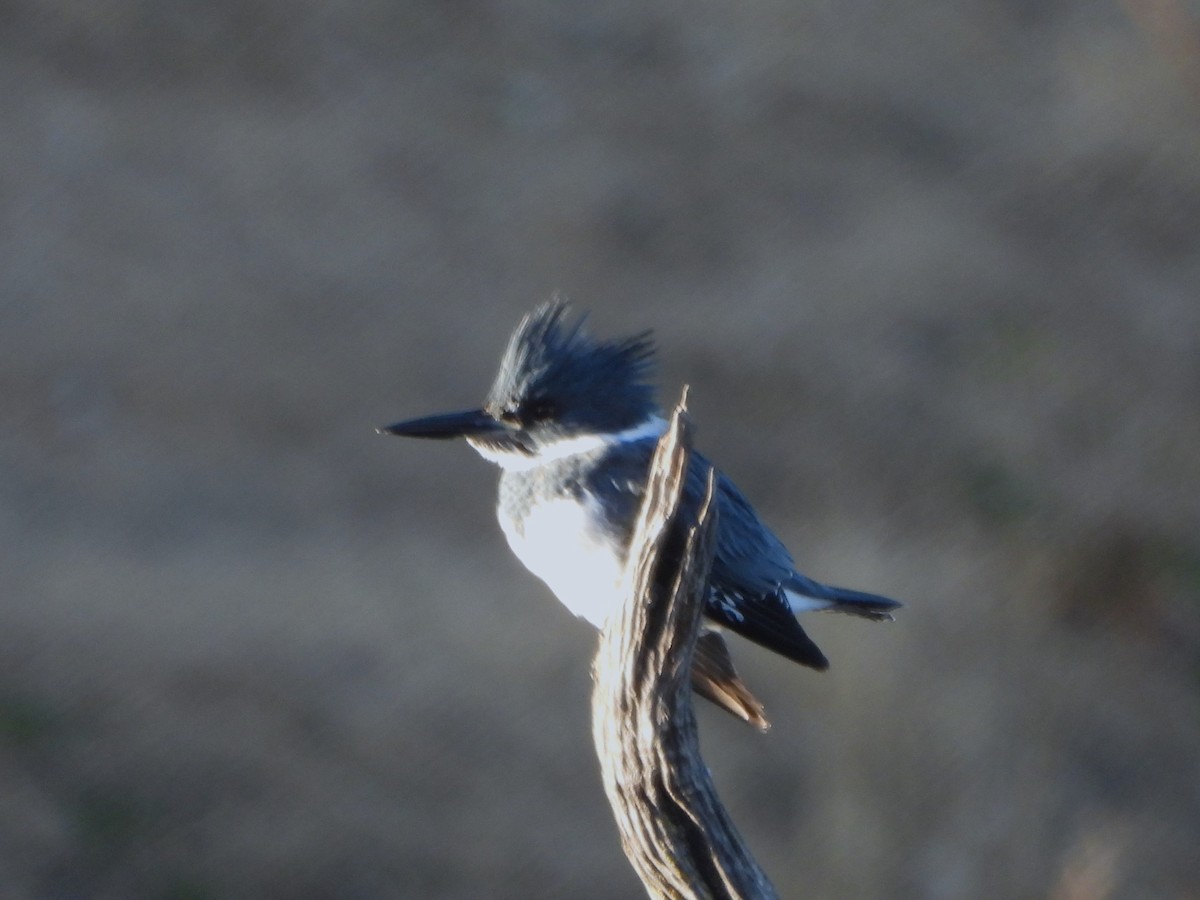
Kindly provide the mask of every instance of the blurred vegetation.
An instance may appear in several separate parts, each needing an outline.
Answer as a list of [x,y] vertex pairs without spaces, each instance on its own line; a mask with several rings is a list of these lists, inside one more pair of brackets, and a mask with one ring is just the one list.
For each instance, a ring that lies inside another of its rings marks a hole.
[[1189,898],[1200,884],[1200,247],[1200,9],[1179,0],[851,4],[294,2],[14,2],[0,7],[0,215],[0,538],[0,893],[5,897],[605,897],[637,895],[599,787],[585,711],[593,637],[509,558],[491,514],[495,474],[464,447],[401,446],[372,433],[383,421],[477,403],[518,316],[557,289],[574,298],[601,334],[657,330],[665,397],[688,381],[702,448],[739,482],[813,576],[907,600],[890,627],[816,616],[810,629],[834,664],[822,677],[738,645],[737,663],[776,725],[766,738],[704,713],[705,752],[736,821],[785,897]]

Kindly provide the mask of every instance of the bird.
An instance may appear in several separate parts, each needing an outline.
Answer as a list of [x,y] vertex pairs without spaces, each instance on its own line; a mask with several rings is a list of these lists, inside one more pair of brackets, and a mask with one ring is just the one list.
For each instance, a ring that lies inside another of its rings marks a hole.
[[[586,316],[573,317],[568,302],[556,297],[523,317],[510,338],[491,388],[481,408],[405,420],[376,429],[382,434],[429,439],[463,439],[483,457],[501,467],[497,516],[511,550],[527,569],[544,582],[569,611],[599,629],[624,598],[620,585],[655,446],[667,427],[650,380],[656,349],[650,330],[619,339],[597,339],[585,328]],[[717,510],[715,548],[700,631],[693,658],[692,685],[695,691],[726,711],[765,732],[769,725],[763,706],[738,676],[723,635],[729,631],[803,666],[822,672],[829,661],[799,623],[796,614],[829,610],[876,621],[891,620],[900,603],[888,597],[824,584],[799,573],[784,543],[764,524],[750,503],[729,478],[716,469],[714,498]],[[696,512],[703,499],[711,463],[694,451],[684,481],[682,508]]]

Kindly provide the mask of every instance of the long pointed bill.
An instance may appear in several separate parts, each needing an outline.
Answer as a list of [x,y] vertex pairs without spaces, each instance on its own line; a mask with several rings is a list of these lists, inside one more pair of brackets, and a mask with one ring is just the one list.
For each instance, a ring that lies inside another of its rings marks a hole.
[[504,431],[503,425],[482,410],[472,410],[463,412],[436,415],[404,421],[377,429],[379,433],[423,438],[446,439],[462,437],[496,435]]

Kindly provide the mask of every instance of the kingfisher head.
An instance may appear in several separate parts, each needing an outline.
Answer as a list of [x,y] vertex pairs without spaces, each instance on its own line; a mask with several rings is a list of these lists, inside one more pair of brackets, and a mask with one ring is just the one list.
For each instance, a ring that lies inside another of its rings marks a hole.
[[568,323],[566,302],[554,299],[524,317],[510,339],[497,376],[482,408],[409,420],[381,428],[382,433],[440,439],[464,437],[485,457],[511,468],[523,468],[553,456],[581,452],[608,442],[660,433],[663,428],[652,387],[648,382],[654,348],[648,332],[613,341],[596,340],[583,329],[584,317]]

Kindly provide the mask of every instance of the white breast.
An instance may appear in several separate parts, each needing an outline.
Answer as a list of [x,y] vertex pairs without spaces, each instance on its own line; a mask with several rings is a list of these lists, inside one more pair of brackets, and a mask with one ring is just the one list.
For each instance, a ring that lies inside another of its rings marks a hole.
[[500,523],[513,552],[531,572],[543,580],[571,612],[599,628],[620,599],[619,591],[623,568],[620,549],[592,527],[594,503],[582,503],[566,499],[555,499],[536,504],[523,518],[520,527],[505,515],[500,515]]

